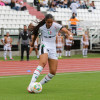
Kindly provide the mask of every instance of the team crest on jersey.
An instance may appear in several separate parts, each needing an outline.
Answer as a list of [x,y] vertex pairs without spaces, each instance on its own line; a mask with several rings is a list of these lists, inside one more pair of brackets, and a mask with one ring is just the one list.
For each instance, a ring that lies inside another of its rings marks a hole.
[[50,36],[52,32],[50,31],[48,31],[48,33]]

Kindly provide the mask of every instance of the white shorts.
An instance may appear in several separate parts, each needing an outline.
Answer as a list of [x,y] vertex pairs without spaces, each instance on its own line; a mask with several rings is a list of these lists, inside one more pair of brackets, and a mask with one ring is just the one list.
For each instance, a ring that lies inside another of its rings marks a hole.
[[4,51],[8,51],[6,50],[11,51],[11,46],[6,46],[5,44],[4,49]]
[[57,51],[63,51],[63,48],[56,48]]
[[66,44],[66,46],[72,46],[72,44]]
[[34,45],[34,48],[38,48],[38,46],[36,45]]
[[84,45],[89,45],[89,42],[83,42]]
[[54,59],[57,60],[58,59],[56,51],[56,47],[55,49],[51,49],[44,47],[46,46],[41,46],[41,44],[39,50],[39,55],[41,55],[45,53],[49,54],[48,55],[49,60],[50,59]]

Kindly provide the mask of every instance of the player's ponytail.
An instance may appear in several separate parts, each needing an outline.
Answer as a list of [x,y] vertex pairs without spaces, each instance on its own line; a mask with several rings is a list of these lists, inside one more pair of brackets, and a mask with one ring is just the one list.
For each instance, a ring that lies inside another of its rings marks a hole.
[[39,32],[38,32],[40,27],[44,25],[46,20],[49,19],[53,19],[53,16],[51,14],[47,14],[43,20],[39,22],[40,23],[36,26],[35,27],[33,31],[34,39],[33,38],[33,43],[32,43],[33,45],[35,41],[39,34]]

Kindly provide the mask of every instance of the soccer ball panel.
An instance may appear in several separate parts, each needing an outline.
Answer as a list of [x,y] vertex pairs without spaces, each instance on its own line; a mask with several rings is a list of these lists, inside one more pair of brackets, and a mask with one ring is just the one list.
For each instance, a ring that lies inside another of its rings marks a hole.
[[42,85],[40,83],[36,82],[34,82],[34,83],[30,85],[30,90],[34,93],[40,93],[42,90]]

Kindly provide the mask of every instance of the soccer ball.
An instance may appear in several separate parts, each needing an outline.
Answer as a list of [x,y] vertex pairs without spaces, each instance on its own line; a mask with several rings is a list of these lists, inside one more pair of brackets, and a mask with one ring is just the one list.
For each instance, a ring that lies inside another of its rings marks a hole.
[[40,83],[36,82],[34,82],[34,83],[29,86],[31,87],[29,87],[31,92],[34,93],[40,93],[42,90],[42,85]]

